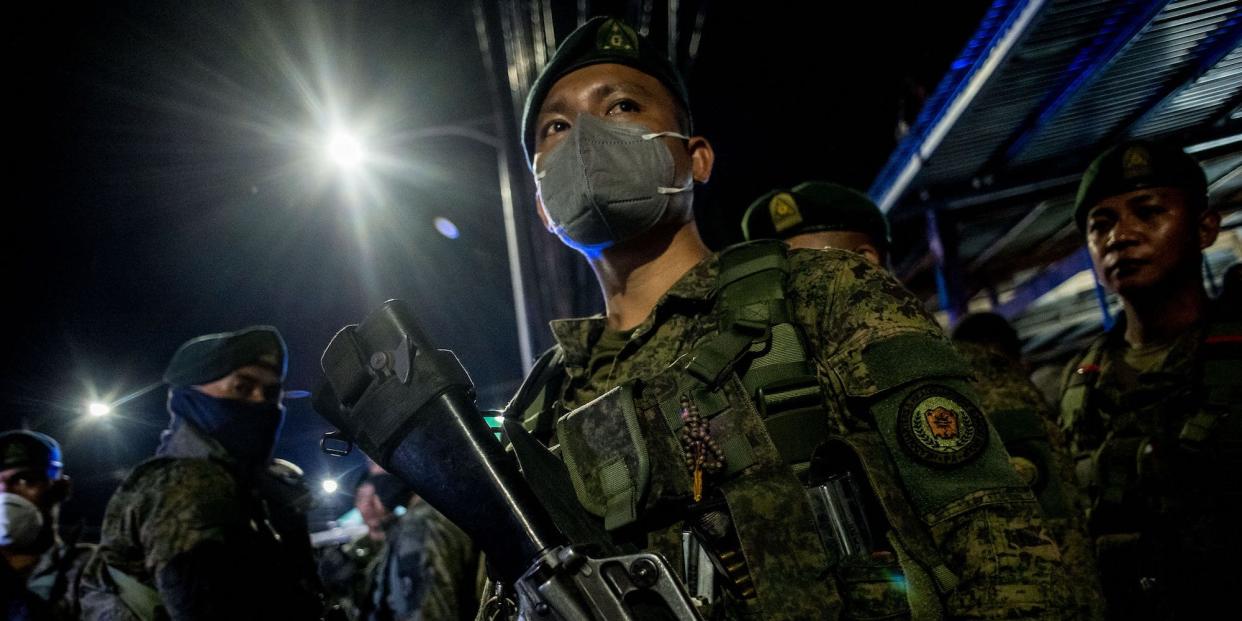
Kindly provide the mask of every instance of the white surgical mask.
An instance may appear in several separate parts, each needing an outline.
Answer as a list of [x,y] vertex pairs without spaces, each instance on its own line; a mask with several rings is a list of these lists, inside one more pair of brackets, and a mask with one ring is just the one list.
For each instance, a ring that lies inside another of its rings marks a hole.
[[36,544],[43,527],[43,516],[38,507],[23,497],[16,494],[5,492],[0,495],[0,546],[19,551],[29,551]]

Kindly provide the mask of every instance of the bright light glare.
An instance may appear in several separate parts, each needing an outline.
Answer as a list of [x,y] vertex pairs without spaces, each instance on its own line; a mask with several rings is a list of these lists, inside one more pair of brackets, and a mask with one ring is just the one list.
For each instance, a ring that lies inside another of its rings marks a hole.
[[342,168],[354,168],[360,163],[363,157],[363,148],[358,139],[348,132],[339,130],[332,134],[327,144],[327,153],[330,159]]
[[108,404],[97,402],[91,402],[88,406],[87,411],[90,416],[95,417],[101,417],[111,413],[112,409]]
[[336,480],[330,479],[324,479],[321,484],[324,492],[329,494],[334,493],[339,489],[339,485]]

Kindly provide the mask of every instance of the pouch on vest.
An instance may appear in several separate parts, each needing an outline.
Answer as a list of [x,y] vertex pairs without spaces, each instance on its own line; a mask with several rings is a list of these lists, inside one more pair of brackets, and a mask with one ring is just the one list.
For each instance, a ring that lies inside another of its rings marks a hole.
[[[844,472],[853,473],[861,491],[860,504],[871,534],[873,551],[896,553],[900,565],[895,571],[905,577],[897,582],[894,575],[871,574],[878,582],[868,585],[861,584],[868,568],[886,567],[892,555],[885,554],[878,558],[843,558],[838,554],[833,563],[843,570],[838,575],[842,581],[851,581],[842,585],[842,594],[846,599],[846,610],[872,610],[894,600],[892,591],[900,584],[908,603],[907,610],[919,611],[918,618],[934,618],[940,607],[940,595],[955,589],[959,580],[943,560],[924,524],[909,502],[898,474],[893,467],[884,441],[875,432],[862,432],[844,436],[835,436],[816,450],[809,473],[812,485]],[[866,599],[852,604],[849,597]],[[839,551],[830,547],[830,553]]]
[[578,500],[587,511],[604,519],[605,528],[611,531],[636,521],[649,480],[650,466],[647,445],[642,433],[634,398],[634,382],[627,382],[564,416],[555,424],[562,454]]

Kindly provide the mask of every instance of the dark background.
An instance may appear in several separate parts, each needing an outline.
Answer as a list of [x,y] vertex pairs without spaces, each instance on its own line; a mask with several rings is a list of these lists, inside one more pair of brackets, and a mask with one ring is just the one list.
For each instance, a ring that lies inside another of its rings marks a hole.
[[[78,487],[65,516],[97,527],[107,498],[129,468],[151,454],[167,419],[162,388],[133,399],[102,420],[82,416],[88,399],[113,400],[155,382],[177,344],[196,335],[267,322],[283,331],[291,351],[288,389],[313,389],[319,353],[336,331],[392,296],[409,300],[437,342],[456,351],[476,381],[483,407],[502,406],[520,377],[493,149],[455,136],[410,139],[410,132],[449,125],[493,132],[489,77],[483,66],[470,2],[369,2],[350,3],[204,2],[94,4],[18,8],[6,34],[7,200],[3,272],[7,356],[0,386],[5,428],[25,426],[51,433],[64,444],[66,468]],[[834,180],[866,189],[894,146],[900,117],[910,118],[973,30],[988,2],[874,3],[842,10],[839,3],[711,3],[699,54],[688,77],[697,131],[711,138],[719,160],[710,183],[696,191],[703,235],[716,247],[735,241],[741,211],[763,191],[811,179]],[[304,399],[288,401],[288,418],[277,454],[301,465],[316,488],[323,477],[341,477],[345,489],[325,499],[320,519],[347,508],[349,479],[362,458],[335,460],[318,453],[318,436],[329,429]],[[334,109],[383,157],[354,201],[336,171],[321,164],[319,150]],[[431,222],[437,215],[451,219],[462,233],[455,241],[438,234]]]

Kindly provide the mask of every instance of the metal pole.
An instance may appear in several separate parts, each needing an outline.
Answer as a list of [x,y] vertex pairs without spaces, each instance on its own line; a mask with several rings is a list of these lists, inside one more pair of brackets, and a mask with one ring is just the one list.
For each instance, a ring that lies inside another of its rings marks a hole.
[[468,139],[488,146],[495,150],[497,157],[498,178],[505,232],[506,252],[508,260],[520,358],[524,376],[532,369],[534,355],[525,297],[524,280],[522,274],[516,219],[508,162],[508,151],[503,140],[483,132],[466,127],[449,125],[416,130],[400,136],[400,140],[414,140],[423,138],[448,136]]
[[496,144],[498,162],[499,184],[505,231],[505,236],[515,316],[523,376],[528,375],[533,365],[534,359],[529,322],[528,321],[524,285],[520,260],[520,250],[518,240],[517,226],[508,166],[507,150],[502,144]]

